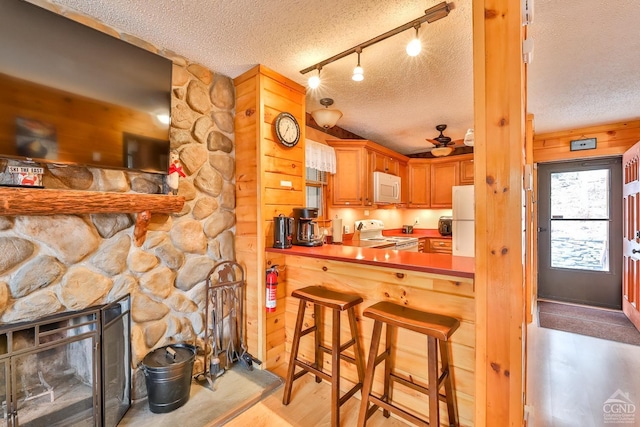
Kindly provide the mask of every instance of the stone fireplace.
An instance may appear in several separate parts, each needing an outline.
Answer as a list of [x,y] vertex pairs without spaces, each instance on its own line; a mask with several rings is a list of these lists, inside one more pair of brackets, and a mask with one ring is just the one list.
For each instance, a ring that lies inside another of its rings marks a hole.
[[[134,232],[136,213],[64,215],[4,215],[0,206],[0,327],[12,327],[17,323],[34,321],[48,316],[82,310],[114,302],[127,295],[131,296],[131,357],[133,400],[143,397],[147,394],[144,377],[139,365],[146,354],[158,347],[183,342],[203,346],[206,275],[217,262],[235,259],[235,179],[234,122],[235,93],[232,79],[215,73],[172,52],[160,52],[152,46],[47,2],[38,2],[43,6],[172,59],[173,69],[171,148],[177,152],[186,177],[180,179],[178,192],[186,201],[183,210],[175,214],[152,214],[144,243],[136,247]],[[127,194],[158,193],[163,192],[163,177],[159,175],[73,166],[47,165],[42,182],[47,189],[74,190]],[[6,170],[11,161],[0,159],[0,185],[10,179]],[[31,371],[34,386],[48,381],[44,374],[42,383]],[[194,373],[202,370],[201,361],[196,361]]]

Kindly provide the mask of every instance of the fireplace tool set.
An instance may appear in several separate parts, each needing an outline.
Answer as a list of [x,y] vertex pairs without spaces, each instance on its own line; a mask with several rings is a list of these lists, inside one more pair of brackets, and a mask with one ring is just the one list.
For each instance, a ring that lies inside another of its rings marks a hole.
[[253,370],[253,363],[259,364],[263,363],[247,352],[246,341],[246,332],[244,324],[243,309],[245,281],[244,269],[236,262],[226,261],[217,264],[209,273],[206,285],[205,324],[205,335],[204,372],[196,376],[198,380],[204,377],[213,390],[214,380],[222,375],[234,363],[239,361],[247,370]]

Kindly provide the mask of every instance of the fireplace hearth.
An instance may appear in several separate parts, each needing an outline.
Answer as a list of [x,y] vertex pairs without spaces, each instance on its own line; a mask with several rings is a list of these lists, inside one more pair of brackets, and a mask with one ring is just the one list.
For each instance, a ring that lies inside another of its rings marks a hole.
[[80,311],[51,316],[36,321],[0,326],[0,397],[4,421],[0,421],[0,426],[40,427],[65,426],[83,427],[98,426],[115,427],[131,404],[130,331],[130,300],[127,296],[113,303]]

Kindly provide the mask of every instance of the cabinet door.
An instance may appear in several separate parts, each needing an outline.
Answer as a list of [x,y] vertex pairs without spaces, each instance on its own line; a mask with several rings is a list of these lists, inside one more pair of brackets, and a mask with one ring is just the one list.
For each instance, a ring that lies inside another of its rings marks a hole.
[[336,156],[336,174],[332,175],[331,183],[332,205],[355,206],[363,206],[365,168],[362,148],[335,148]]
[[386,173],[394,175],[399,175],[399,160],[389,156],[378,153],[374,151],[369,151],[370,163],[373,172],[377,171]]
[[407,163],[403,162],[398,162],[398,175],[401,179],[401,204],[404,204],[408,203],[409,197],[409,190],[410,186],[408,174],[408,167]]
[[409,198],[408,202],[410,207],[416,207],[429,208],[431,204],[430,194],[431,182],[430,165],[426,163],[409,163],[408,169],[409,181]]
[[459,182],[462,186],[462,184],[474,184],[474,163],[473,159],[464,160],[460,161],[460,177]]
[[458,184],[459,162],[455,161],[453,162],[435,163],[431,165],[431,208],[452,208],[452,187]]

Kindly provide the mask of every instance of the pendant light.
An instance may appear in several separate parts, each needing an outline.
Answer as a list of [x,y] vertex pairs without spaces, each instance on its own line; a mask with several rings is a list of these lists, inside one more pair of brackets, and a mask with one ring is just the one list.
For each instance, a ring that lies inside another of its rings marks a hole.
[[356,81],[360,81],[364,80],[363,69],[360,64],[360,58],[361,50],[359,47],[356,51],[358,60],[357,61],[357,66],[355,67],[353,71],[352,80]]
[[323,98],[318,102],[326,108],[320,109],[311,112],[312,117],[318,125],[326,129],[333,127],[342,116],[343,115],[341,111],[336,109],[329,109],[328,107],[334,103],[333,99],[329,98]]
[[406,47],[406,51],[409,56],[414,57],[418,55],[421,51],[421,42],[419,38],[419,30],[420,24],[416,24],[415,29],[415,37],[408,43]]

